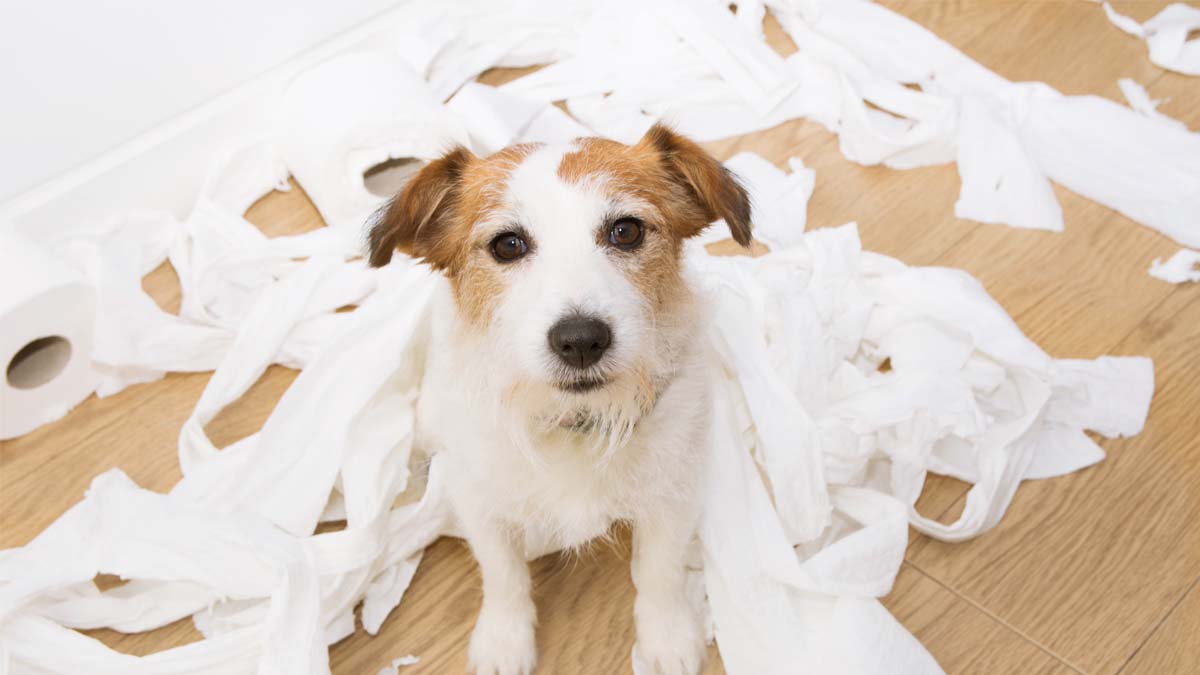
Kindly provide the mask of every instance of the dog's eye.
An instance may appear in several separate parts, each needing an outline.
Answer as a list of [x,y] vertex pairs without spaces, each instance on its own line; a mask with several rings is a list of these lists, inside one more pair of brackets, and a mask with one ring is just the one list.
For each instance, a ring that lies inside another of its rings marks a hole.
[[524,256],[528,250],[527,244],[521,236],[512,232],[505,232],[495,237],[490,244],[490,250],[497,261],[504,263],[512,262]]
[[632,250],[641,244],[644,236],[644,226],[637,218],[625,217],[617,220],[611,225],[608,236],[609,243],[618,248],[625,250]]

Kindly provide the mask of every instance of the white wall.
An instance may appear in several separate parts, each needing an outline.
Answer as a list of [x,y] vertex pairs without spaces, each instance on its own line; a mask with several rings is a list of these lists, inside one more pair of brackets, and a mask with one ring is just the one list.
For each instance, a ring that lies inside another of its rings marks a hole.
[[5,0],[0,3],[0,203],[112,149],[393,6],[400,0]]

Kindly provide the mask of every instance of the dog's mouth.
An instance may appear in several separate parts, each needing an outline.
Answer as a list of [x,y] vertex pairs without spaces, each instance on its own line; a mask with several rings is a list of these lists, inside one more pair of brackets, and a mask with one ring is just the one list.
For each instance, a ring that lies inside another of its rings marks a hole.
[[609,382],[603,378],[593,377],[584,377],[572,380],[565,380],[557,382],[555,386],[561,390],[572,393],[586,393],[601,388]]

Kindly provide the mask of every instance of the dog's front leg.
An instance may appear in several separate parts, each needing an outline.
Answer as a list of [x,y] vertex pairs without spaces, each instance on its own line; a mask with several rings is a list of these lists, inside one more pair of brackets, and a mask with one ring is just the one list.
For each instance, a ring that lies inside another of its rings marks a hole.
[[460,519],[469,545],[480,567],[483,584],[482,606],[471,638],[468,655],[470,669],[479,675],[529,675],[535,668],[537,657],[535,637],[536,611],[531,595],[531,581],[529,569],[516,534],[501,524],[481,515],[460,513]]
[[686,593],[686,567],[687,551],[694,529],[693,521],[686,517],[670,518],[661,513],[653,520],[635,523],[632,575],[637,592],[635,603],[636,642],[634,648],[634,657],[648,672],[663,675],[693,675],[699,671],[704,659],[705,645],[698,617],[689,604]]

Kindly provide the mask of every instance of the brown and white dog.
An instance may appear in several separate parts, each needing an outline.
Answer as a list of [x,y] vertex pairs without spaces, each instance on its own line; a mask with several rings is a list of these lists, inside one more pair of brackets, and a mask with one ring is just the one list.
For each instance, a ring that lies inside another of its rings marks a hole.
[[468,651],[472,669],[481,675],[529,674],[536,665],[535,616],[526,551],[576,547],[605,534],[616,520],[631,524],[634,534],[632,574],[637,590],[635,659],[664,675],[697,673],[705,653],[701,627],[685,596],[685,557],[699,519],[708,413],[702,317],[682,265],[683,241],[723,218],[737,243],[750,243],[750,203],[735,178],[696,144],[657,125],[634,146],[588,137],[565,145],[521,144],[480,159],[461,147],[430,163],[374,218],[369,239],[371,265],[386,265],[396,247],[440,270],[448,281],[434,315],[432,342],[418,406],[418,445],[444,455],[454,510],[482,573],[484,598]]

